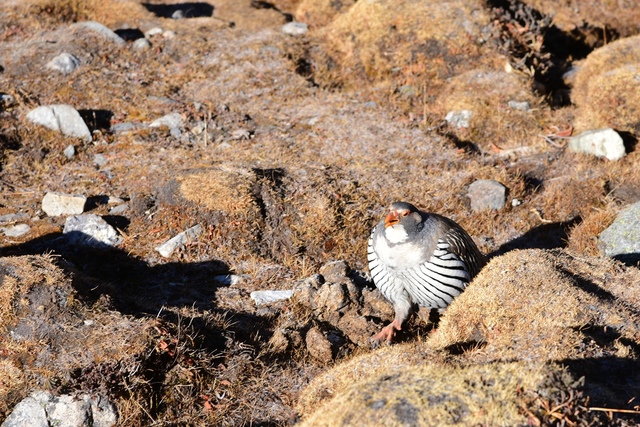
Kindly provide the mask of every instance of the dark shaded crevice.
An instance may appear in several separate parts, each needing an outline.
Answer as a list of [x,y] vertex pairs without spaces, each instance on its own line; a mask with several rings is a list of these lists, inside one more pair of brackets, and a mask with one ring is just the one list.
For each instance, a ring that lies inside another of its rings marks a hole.
[[563,31],[552,23],[553,18],[522,2],[515,0],[487,0],[487,5],[493,12],[500,33],[498,49],[511,58],[511,65],[516,69],[532,77],[534,90],[544,96],[552,107],[562,107],[570,104],[570,89],[562,77],[571,68],[574,61],[585,58],[591,51],[619,37],[616,31],[585,23],[569,32]]
[[158,17],[165,18],[188,18],[209,17],[213,16],[214,10],[214,6],[206,2],[185,2],[187,3],[161,4],[142,3],[143,6],[149,11]]
[[108,110],[96,109],[87,109],[85,110],[78,110],[79,114],[87,125],[91,132],[96,130],[107,131],[111,128],[111,121],[113,117],[113,112]]

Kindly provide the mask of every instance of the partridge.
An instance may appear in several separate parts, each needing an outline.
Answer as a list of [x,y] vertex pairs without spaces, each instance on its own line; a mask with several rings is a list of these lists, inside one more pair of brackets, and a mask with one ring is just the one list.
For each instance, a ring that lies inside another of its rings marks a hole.
[[394,202],[390,207],[385,219],[376,225],[371,234],[368,244],[368,259],[370,272],[376,286],[393,305],[395,313],[395,319],[370,339],[374,345],[384,341],[391,342],[397,330],[401,330],[402,324],[410,315],[414,304],[427,308],[445,309],[463,290],[486,263],[486,258],[479,250],[469,235],[455,221],[436,214],[423,212],[407,202]]

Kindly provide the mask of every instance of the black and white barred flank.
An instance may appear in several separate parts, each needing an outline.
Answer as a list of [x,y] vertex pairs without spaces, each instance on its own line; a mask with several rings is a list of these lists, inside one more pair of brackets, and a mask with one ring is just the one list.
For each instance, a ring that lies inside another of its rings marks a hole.
[[369,266],[372,277],[376,285],[387,299],[394,301],[396,296],[403,291],[407,292],[413,302],[423,307],[436,308],[445,308],[465,289],[471,279],[466,263],[453,253],[449,251],[450,244],[440,238],[436,249],[428,261],[409,269],[394,271],[385,267],[380,261],[372,246],[373,238],[369,238],[368,256]]

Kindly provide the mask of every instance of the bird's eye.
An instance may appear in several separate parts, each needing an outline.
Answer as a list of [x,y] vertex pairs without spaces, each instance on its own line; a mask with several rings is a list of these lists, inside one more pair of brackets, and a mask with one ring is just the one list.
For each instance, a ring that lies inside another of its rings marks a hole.
[[405,217],[409,215],[409,211],[404,211],[400,214],[404,217]]

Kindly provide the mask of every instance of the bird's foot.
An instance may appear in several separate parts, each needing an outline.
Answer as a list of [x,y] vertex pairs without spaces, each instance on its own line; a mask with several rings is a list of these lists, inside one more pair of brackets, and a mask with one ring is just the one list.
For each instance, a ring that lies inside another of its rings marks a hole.
[[379,346],[382,342],[386,342],[387,344],[391,344],[397,330],[401,330],[401,322],[394,318],[394,321],[388,325],[383,328],[379,333],[373,336],[369,340],[372,347],[375,348]]

